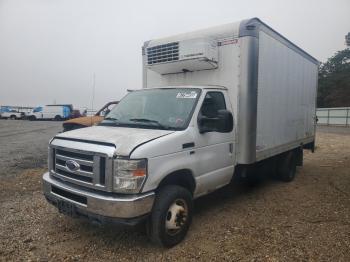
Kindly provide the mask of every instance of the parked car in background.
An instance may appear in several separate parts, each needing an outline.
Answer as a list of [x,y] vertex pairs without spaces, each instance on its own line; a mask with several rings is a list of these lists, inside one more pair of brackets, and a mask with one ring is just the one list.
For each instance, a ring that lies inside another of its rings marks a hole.
[[107,115],[114,106],[118,104],[119,101],[113,101],[108,103],[98,111],[95,115],[91,116],[87,116],[75,118],[68,120],[66,120],[63,124],[63,132],[91,126],[95,125],[99,123],[103,120],[105,115]]
[[8,112],[2,112],[0,116],[0,118],[5,119],[13,119],[11,120],[19,119],[23,119],[25,115],[25,113],[23,112],[19,112],[15,110],[12,110]]
[[29,120],[33,121],[36,120],[54,120],[59,121],[67,119],[69,119],[73,110],[73,106],[71,105],[44,105],[46,106],[41,106],[34,108],[32,112],[27,116]]
[[81,110],[76,109],[73,109],[73,110],[70,117],[71,119],[76,118],[83,117],[83,116],[80,111]]

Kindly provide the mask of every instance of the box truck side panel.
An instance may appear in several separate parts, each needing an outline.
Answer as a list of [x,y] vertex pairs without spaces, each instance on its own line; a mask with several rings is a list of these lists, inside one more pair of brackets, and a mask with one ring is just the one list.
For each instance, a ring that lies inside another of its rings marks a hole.
[[237,133],[237,162],[240,164],[250,164],[256,162],[256,134],[257,112],[257,94],[258,56],[258,38],[250,36],[245,36],[240,38],[241,47],[240,66],[240,79],[238,97],[238,115],[236,127]]
[[272,155],[280,153],[299,145],[314,141],[315,119],[315,99],[317,86],[318,68],[317,64],[301,54],[262,31],[259,31],[259,38],[258,84],[257,107],[257,136],[256,147],[257,151],[256,156],[257,160],[263,159]]

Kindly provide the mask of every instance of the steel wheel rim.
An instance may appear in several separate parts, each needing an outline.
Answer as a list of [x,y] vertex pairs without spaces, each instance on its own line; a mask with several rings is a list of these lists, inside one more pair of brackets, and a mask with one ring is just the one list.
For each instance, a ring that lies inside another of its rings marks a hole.
[[167,234],[172,235],[172,236],[177,234],[182,231],[183,228],[186,224],[188,217],[188,206],[185,200],[181,199],[176,199],[169,207],[169,208],[166,214],[165,223],[165,227]]

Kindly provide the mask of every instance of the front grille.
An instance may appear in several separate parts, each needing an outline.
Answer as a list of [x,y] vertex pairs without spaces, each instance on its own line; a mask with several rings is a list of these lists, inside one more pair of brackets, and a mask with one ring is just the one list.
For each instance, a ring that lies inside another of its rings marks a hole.
[[173,61],[178,61],[179,59],[179,43],[177,42],[172,42],[174,43],[170,43],[151,47],[147,48],[147,62],[149,65]]
[[64,156],[73,158],[86,160],[89,161],[93,161],[93,155],[88,154],[84,154],[70,151],[65,151],[57,148],[56,153],[60,155],[64,155]]
[[[52,164],[51,166],[53,174],[57,177],[83,186],[87,186],[93,188],[97,188],[103,190],[107,190],[106,185],[106,158],[105,156],[92,153],[78,152],[72,149],[52,148],[51,150]],[[69,161],[71,165],[73,161],[73,168],[70,168]]]
[[89,177],[83,176],[70,172],[68,172],[64,170],[60,167],[56,167],[56,174],[58,174],[65,177],[73,179],[78,180],[92,184],[93,182],[93,177]]

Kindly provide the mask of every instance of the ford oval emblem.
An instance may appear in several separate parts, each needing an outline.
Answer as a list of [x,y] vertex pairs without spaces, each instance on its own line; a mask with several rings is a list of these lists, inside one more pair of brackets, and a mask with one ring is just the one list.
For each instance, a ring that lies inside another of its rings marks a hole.
[[65,164],[68,169],[72,171],[77,171],[80,167],[80,166],[76,161],[72,160],[70,160],[66,161],[66,164]]

